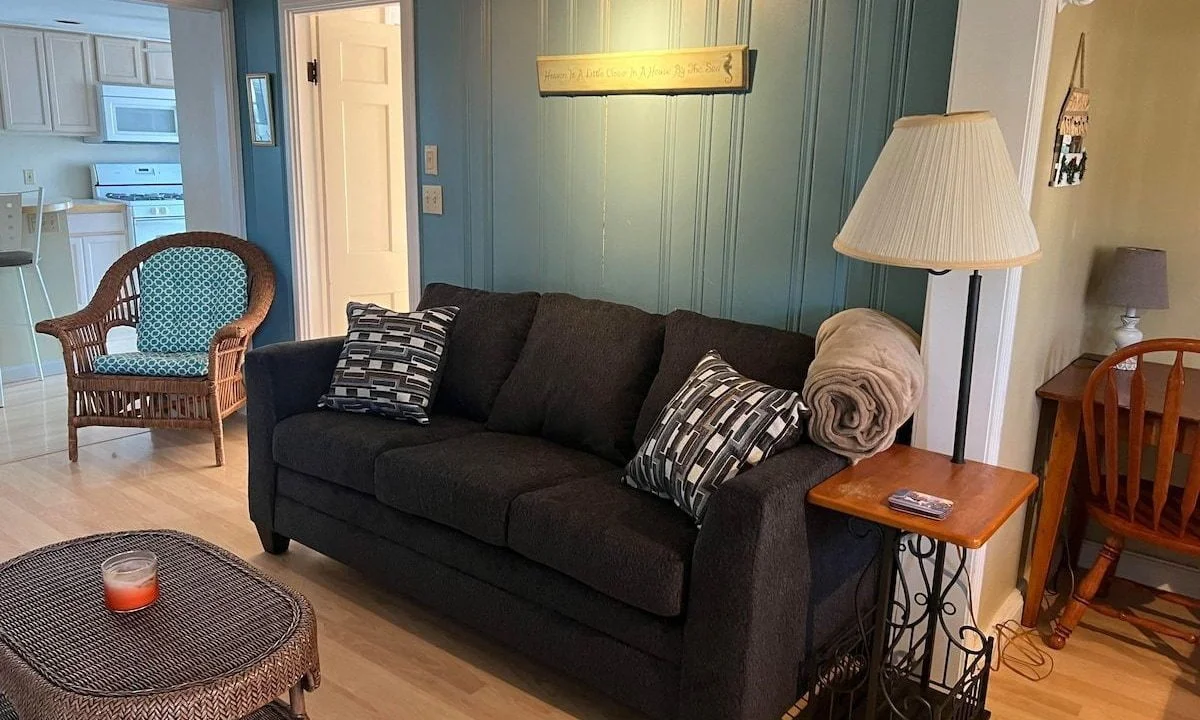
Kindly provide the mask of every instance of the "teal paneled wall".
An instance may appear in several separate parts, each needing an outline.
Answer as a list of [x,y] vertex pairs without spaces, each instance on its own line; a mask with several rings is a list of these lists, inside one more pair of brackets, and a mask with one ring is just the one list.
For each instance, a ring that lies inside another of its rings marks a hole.
[[[849,305],[882,307],[919,327],[923,311],[925,274],[850,261],[834,254],[830,244],[897,116],[945,109],[957,0],[461,0],[417,5],[420,141],[440,145],[444,172],[435,180],[445,187],[446,216],[422,216],[423,278],[505,290],[560,290],[666,311],[676,307],[811,332],[830,314]],[[739,95],[622,96],[595,98],[540,97],[536,91],[535,55],[684,47],[748,42],[755,53],[752,92]]]
[[[444,186],[444,216],[421,215],[422,279],[504,290],[562,290],[666,311],[678,307],[813,333],[823,318],[846,306],[877,306],[920,326],[925,292],[925,274],[850,261],[835,254],[830,244],[897,116],[944,110],[958,0],[415,0],[419,142],[440,146],[440,175],[421,181]],[[622,96],[544,99],[537,94],[534,58],[539,53],[595,52],[722,44],[748,42],[755,53],[752,92],[739,95]],[[290,238],[282,148],[257,148],[243,142],[248,236],[268,249],[281,279],[275,305],[257,340],[261,343],[294,337]],[[238,71],[279,72],[279,42],[275,0],[234,0]]]

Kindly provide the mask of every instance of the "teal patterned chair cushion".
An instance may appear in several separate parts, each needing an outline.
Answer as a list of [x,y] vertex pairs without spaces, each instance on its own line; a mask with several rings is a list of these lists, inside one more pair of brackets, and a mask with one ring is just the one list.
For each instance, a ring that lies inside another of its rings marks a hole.
[[234,253],[224,249],[208,247],[176,247],[161,251],[146,259],[140,266],[140,293],[138,330],[138,349],[144,353],[207,352],[217,329],[243,316],[247,307],[248,288],[247,271],[243,261]]
[[110,375],[158,376],[167,377],[205,377],[208,372],[208,352],[177,352],[171,353],[149,352],[132,352],[98,356],[93,363],[94,373]]

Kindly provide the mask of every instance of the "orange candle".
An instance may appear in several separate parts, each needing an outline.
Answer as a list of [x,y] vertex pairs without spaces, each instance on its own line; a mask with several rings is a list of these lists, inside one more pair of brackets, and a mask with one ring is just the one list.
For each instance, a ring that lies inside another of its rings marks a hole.
[[103,562],[101,566],[106,607],[113,612],[130,612],[142,609],[154,603],[158,599],[159,593],[157,574],[157,558],[153,553],[146,551],[131,551],[116,555]]

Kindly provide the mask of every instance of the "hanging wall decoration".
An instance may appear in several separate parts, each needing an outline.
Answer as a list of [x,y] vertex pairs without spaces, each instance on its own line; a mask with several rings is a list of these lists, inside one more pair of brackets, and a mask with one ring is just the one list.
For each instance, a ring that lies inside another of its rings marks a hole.
[[747,45],[647,51],[537,57],[538,87],[542,96],[557,95],[658,94],[717,92],[743,92],[749,89],[750,52]]
[[1083,142],[1088,130],[1090,97],[1084,81],[1085,47],[1086,35],[1081,33],[1073,67],[1071,84],[1059,115],[1054,146],[1054,156],[1050,186],[1055,187],[1068,187],[1080,184],[1086,171],[1087,155]]

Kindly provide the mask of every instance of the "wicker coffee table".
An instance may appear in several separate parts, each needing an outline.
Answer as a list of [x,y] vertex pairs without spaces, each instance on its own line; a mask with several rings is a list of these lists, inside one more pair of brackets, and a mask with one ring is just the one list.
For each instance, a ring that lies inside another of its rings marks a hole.
[[[0,564],[0,720],[106,720],[204,720],[305,718],[304,694],[320,684],[314,613],[307,599],[272,580],[228,552],[195,537],[172,531],[139,531],[90,536],[45,547]],[[129,549],[146,549],[158,554],[161,596],[154,606],[124,616],[105,609],[98,566],[105,558]],[[288,694],[289,704],[276,700]]]

